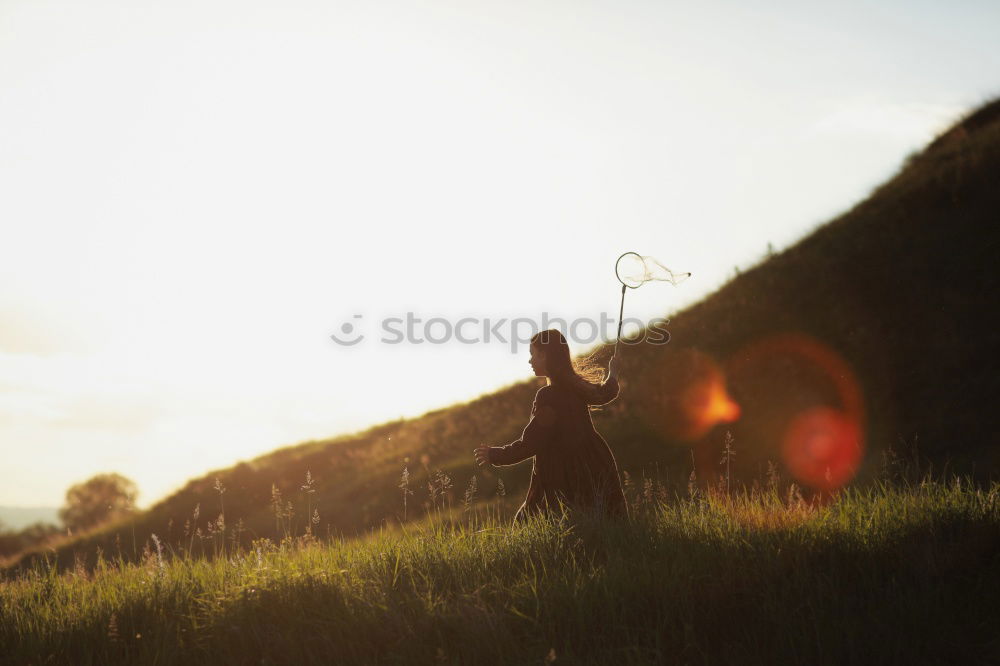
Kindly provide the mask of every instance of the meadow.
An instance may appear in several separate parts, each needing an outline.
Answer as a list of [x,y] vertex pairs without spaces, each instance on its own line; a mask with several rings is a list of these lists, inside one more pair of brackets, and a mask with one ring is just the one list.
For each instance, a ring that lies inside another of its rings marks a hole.
[[919,481],[899,479],[841,491],[822,502],[804,500],[795,488],[766,483],[728,493],[722,488],[702,489],[694,484],[681,496],[652,481],[629,485],[631,516],[627,521],[611,521],[578,513],[563,513],[514,527],[498,501],[438,508],[418,520],[374,531],[357,540],[290,532],[280,540],[260,538],[249,547],[209,541],[209,558],[151,539],[138,563],[104,552],[92,565],[61,572],[52,561],[7,574],[0,586],[0,653],[5,664],[333,663],[342,664],[719,664],[998,663],[1000,649],[1000,484],[974,485],[958,477],[934,479],[928,475]]

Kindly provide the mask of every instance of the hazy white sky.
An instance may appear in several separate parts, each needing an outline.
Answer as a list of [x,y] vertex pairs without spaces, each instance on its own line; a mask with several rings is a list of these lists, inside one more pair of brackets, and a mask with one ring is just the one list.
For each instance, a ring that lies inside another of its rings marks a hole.
[[[618,313],[614,258],[632,248],[695,276],[679,288],[654,284],[629,294],[627,314],[642,318],[665,314],[716,289],[737,266],[755,262],[770,242],[780,249],[862,197],[959,114],[1000,92],[1000,7],[997,3],[607,2],[301,2],[0,0],[0,505],[61,504],[66,487],[101,471],[117,471],[137,480],[146,506],[198,474],[289,444],[334,434],[466,399],[527,376],[527,356],[501,344],[379,345],[377,323],[384,316],[540,317],[543,311],[569,318]],[[369,336],[355,347],[339,347],[328,338],[349,320]]]

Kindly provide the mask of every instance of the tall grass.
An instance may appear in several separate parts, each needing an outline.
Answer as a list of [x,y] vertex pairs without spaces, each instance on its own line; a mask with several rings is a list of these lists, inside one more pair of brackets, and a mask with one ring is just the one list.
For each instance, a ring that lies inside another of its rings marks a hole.
[[95,567],[61,573],[40,564],[0,583],[0,654],[4,663],[336,663],[340,664],[439,663],[710,664],[999,663],[1000,647],[1000,484],[980,489],[963,481],[926,481],[845,491],[821,507],[769,489],[729,494],[715,490],[681,498],[658,497],[654,487],[635,490],[630,520],[617,522],[579,514],[537,519],[511,528],[490,498],[465,510],[440,503],[428,520],[374,532],[360,542],[287,536],[280,543],[258,538],[250,548],[231,549],[212,559],[152,549],[140,565],[102,556]]

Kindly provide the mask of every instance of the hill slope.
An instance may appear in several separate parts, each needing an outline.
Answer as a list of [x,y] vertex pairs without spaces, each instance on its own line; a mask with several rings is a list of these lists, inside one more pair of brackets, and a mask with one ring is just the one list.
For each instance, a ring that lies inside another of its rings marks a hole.
[[[993,319],[998,281],[996,256],[1000,237],[1000,104],[999,100],[979,109],[906,163],[900,173],[859,204],[787,250],[746,271],[700,303],[672,317],[671,344],[624,346],[621,358],[625,380],[621,399],[595,416],[595,423],[615,450],[622,470],[657,475],[674,484],[686,484],[693,459],[702,482],[715,478],[726,431],[733,433],[736,456],[730,459],[735,480],[757,478],[772,460],[786,479],[790,470],[816,487],[875,476],[891,446],[961,471],[989,477],[1000,464],[991,402],[1000,387],[994,355],[1000,342]],[[242,518],[242,541],[284,530],[290,523],[301,534],[306,513],[319,509],[318,532],[352,533],[402,516],[405,496],[410,519],[426,508],[434,469],[444,470],[455,487],[438,478],[443,502],[458,502],[475,471],[470,452],[477,443],[513,441],[526,422],[537,379],[413,419],[382,424],[360,433],[289,447],[194,481],[129,524],[114,526],[60,548],[59,562],[71,565],[74,551],[91,555],[95,546],[133,556],[152,532],[178,547],[196,543],[183,526],[188,519],[206,534],[220,512],[222,498],[213,488],[216,476],[225,484],[226,533]],[[520,500],[531,466],[477,473],[479,498],[494,498],[498,477],[505,480],[510,505]],[[280,524],[272,511],[272,483],[295,511]],[[864,444],[826,459],[822,450],[847,440]],[[403,465],[409,466],[413,496],[406,496],[398,486]],[[301,489],[308,470],[315,480],[311,494]]]

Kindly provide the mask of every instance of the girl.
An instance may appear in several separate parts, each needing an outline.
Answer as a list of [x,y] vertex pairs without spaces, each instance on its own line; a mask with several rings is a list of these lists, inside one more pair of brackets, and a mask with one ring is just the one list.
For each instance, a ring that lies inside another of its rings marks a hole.
[[596,430],[591,419],[589,406],[610,403],[619,393],[617,362],[612,356],[606,380],[598,385],[589,380],[590,371],[583,371],[583,375],[574,369],[566,340],[558,330],[551,329],[535,334],[530,343],[530,364],[536,376],[549,378],[548,384],[537,391],[529,421],[518,440],[501,447],[480,446],[473,451],[478,465],[512,465],[534,456],[534,463],[527,497],[515,516],[515,522],[548,508],[558,508],[560,501],[572,507],[588,508],[619,516],[627,516],[627,505],[621,488],[615,459],[606,442]]

